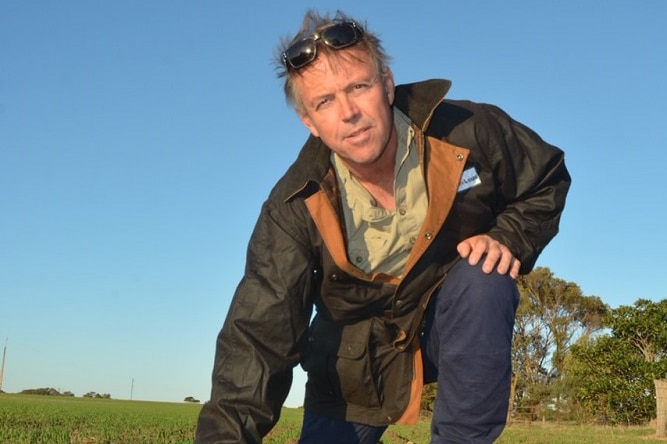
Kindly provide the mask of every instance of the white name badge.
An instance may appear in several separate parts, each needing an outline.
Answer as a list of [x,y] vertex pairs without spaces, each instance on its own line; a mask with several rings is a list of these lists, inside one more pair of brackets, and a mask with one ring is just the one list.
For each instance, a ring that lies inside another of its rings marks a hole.
[[481,184],[481,180],[474,166],[462,172],[461,180],[458,189],[458,193],[468,189]]

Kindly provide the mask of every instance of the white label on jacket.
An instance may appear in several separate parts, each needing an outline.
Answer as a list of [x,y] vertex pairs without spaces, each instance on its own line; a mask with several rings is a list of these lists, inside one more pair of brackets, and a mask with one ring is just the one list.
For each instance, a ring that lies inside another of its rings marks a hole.
[[458,193],[468,189],[481,184],[481,180],[475,168],[476,167],[471,167],[463,172],[461,178],[460,184],[458,188]]

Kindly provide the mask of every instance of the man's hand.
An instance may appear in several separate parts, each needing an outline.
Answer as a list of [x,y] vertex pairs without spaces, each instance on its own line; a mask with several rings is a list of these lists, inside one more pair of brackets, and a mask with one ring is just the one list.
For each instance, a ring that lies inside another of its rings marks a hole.
[[464,240],[457,245],[457,250],[462,258],[467,258],[470,265],[476,265],[485,253],[486,255],[482,268],[485,273],[490,274],[495,268],[499,274],[509,274],[514,280],[518,277],[520,265],[520,261],[514,257],[512,253],[506,246],[487,235],[483,234],[474,236]]

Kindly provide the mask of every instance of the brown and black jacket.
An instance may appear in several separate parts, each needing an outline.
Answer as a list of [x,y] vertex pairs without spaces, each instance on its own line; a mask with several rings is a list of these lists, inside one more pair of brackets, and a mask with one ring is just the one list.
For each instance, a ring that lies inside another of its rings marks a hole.
[[[415,420],[423,381],[417,337],[429,299],[458,259],[456,244],[472,235],[486,233],[506,245],[522,263],[521,273],[529,273],[542,250],[556,233],[570,182],[562,150],[544,142],[535,132],[515,121],[496,106],[443,99],[451,83],[442,79],[397,86],[394,105],[412,120],[430,201],[426,217],[401,279],[381,274],[367,275],[348,261],[336,177],[330,161],[330,150],[317,138],[310,136],[296,160],[273,189],[263,206],[249,244],[245,273],[237,289],[217,342],[211,399],[201,410],[197,432],[197,443],[257,443],[275,425],[291,385],[293,368],[300,363],[308,374],[304,409],[327,416],[376,425]],[[470,188],[461,183],[463,172],[474,168],[481,182]]]

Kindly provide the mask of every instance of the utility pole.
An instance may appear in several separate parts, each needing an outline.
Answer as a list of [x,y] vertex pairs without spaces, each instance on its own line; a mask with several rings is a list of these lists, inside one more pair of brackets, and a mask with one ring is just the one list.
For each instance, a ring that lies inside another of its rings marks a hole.
[[6,353],[8,338],[6,338],[6,339],[3,351],[2,362],[0,369],[0,393],[2,390],[5,363]]

